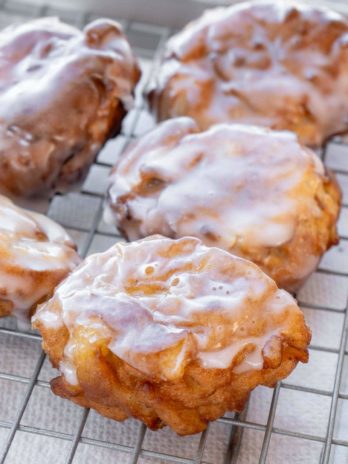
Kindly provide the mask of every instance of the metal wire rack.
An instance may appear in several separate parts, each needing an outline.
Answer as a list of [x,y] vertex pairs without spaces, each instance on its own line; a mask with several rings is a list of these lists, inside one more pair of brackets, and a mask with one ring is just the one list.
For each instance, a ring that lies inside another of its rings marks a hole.
[[[261,387],[252,394],[247,408],[240,414],[228,414],[211,425],[204,433],[192,437],[180,438],[167,429],[154,433],[133,419],[123,423],[113,422],[53,396],[50,392],[48,380],[54,375],[40,346],[40,337],[30,330],[18,327],[13,319],[0,320],[0,464],[24,464],[135,463],[255,464],[302,463],[334,464],[348,463],[348,348],[347,344],[348,284],[348,147],[343,140],[335,139],[318,153],[329,167],[335,170],[343,191],[343,207],[339,225],[341,244],[325,255],[318,270],[299,293],[298,298],[313,332],[310,364],[299,368],[285,381],[279,383],[273,391]],[[64,196],[56,195],[51,202],[32,206],[47,213],[67,228],[78,244],[81,255],[103,250],[121,238],[102,219],[102,202],[110,167],[130,140],[151,128],[155,124],[146,110],[142,95],[152,76],[165,41],[172,31],[165,27],[121,20],[132,45],[140,58],[144,74],[136,95],[136,106],[126,117],[121,135],[108,143],[101,152],[80,189]],[[98,15],[92,13],[62,9],[51,7],[0,1],[0,26],[38,16],[56,15],[80,27]]]

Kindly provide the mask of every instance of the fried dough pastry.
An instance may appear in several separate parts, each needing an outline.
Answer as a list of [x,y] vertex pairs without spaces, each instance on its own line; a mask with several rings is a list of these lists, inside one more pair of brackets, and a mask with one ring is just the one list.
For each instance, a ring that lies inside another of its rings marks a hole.
[[317,147],[334,134],[348,132],[348,20],[342,16],[326,9],[290,1],[275,1],[249,2],[208,11],[169,40],[158,76],[155,89],[150,93],[151,105],[159,120],[180,116],[191,116],[197,121],[201,129],[205,129],[216,123],[227,122],[261,125],[280,130],[286,129],[296,132],[303,144]]
[[57,288],[51,300],[40,306],[33,319],[33,325],[43,335],[43,346],[53,365],[60,370],[60,375],[51,382],[53,392],[82,406],[93,408],[103,415],[116,420],[123,420],[131,416],[141,420],[153,430],[168,425],[180,435],[197,433],[205,429],[209,421],[215,420],[227,411],[241,411],[251,391],[258,385],[274,386],[277,381],[289,375],[299,361],[307,362],[310,334],[301,311],[292,296],[282,290],[254,264],[217,248],[206,247],[200,240],[188,237],[174,240],[160,236],[155,236],[128,244],[118,243],[104,253],[92,255]]
[[62,227],[45,216],[17,207],[7,198],[0,194],[0,317],[13,315],[25,320],[34,312],[36,305],[51,296],[55,287],[72,270],[81,262],[77,254],[75,245]]
[[53,18],[45,18],[6,28],[0,34],[0,182],[2,190],[15,195],[32,196],[50,193],[52,190],[64,188],[83,177],[96,155],[107,139],[117,134],[128,107],[132,102],[132,93],[141,73],[128,43],[118,24],[110,20],[98,20],[88,24],[82,32]]
[[323,164],[311,150],[300,145],[294,133],[272,131],[266,128],[244,125],[223,124],[214,126],[205,132],[200,132],[195,122],[188,118],[177,118],[164,122],[134,143],[117,164],[112,174],[105,217],[108,222],[114,222],[125,237],[132,240],[157,233],[174,238],[190,235],[200,238],[205,244],[222,248],[256,263],[283,288],[291,291],[296,290],[316,267],[322,254],[333,244],[337,243],[336,223],[340,204],[340,191],[334,179],[325,173]]

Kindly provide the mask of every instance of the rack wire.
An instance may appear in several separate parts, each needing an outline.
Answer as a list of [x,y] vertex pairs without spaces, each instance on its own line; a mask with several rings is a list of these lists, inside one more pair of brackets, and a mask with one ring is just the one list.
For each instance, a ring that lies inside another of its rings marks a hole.
[[[339,464],[348,462],[348,349],[347,345],[348,283],[348,146],[344,141],[336,138],[317,154],[336,172],[343,191],[343,206],[339,227],[341,244],[326,254],[319,268],[298,295],[298,299],[313,329],[313,340],[310,348],[311,360],[308,367],[299,367],[292,376],[277,385],[273,391],[261,387],[253,393],[246,409],[240,414],[228,414],[214,423],[204,433],[192,437],[180,438],[168,429],[155,434],[136,421],[130,420],[123,423],[113,422],[55,397],[50,393],[48,380],[52,377],[52,370],[41,348],[39,335],[27,328],[18,327],[13,319],[0,320],[0,464],[39,463],[69,464],[106,462],[134,464],[138,463],[233,464],[297,463]],[[142,94],[152,78],[165,41],[173,31],[167,28],[120,19],[140,60],[144,75],[136,94],[136,104],[125,120],[121,135],[104,147],[79,190],[65,195],[57,195],[48,203],[32,206],[48,212],[52,218],[64,225],[78,243],[80,253],[84,256],[93,252],[102,251],[121,238],[102,218],[102,205],[109,169],[130,140],[151,128],[155,123],[146,110]],[[80,27],[96,17],[95,13],[67,10],[0,0],[0,28],[13,22],[41,16],[54,15]]]

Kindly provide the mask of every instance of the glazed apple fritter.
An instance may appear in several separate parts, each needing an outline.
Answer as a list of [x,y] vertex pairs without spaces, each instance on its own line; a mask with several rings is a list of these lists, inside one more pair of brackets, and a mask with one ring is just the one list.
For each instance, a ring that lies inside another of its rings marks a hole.
[[64,190],[72,183],[82,178],[105,142],[119,132],[122,120],[132,102],[132,93],[140,75],[138,64],[119,25],[111,20],[98,20],[88,24],[82,32],[53,18],[43,18],[23,24],[11,26],[0,32],[0,183],[2,192],[29,197],[50,193],[54,190]]
[[51,300],[40,306],[33,318],[33,324],[43,335],[43,346],[60,375],[51,382],[53,392],[80,405],[92,408],[108,418],[123,420],[131,416],[142,420],[149,428],[156,429],[168,425],[180,435],[194,434],[206,428],[208,422],[216,419],[228,411],[241,411],[251,391],[258,385],[274,386],[277,381],[289,375],[299,361],[306,362],[310,334],[301,311],[290,294],[281,289],[254,264],[217,248],[204,246],[200,240],[193,238],[174,240],[160,236],[155,236],[128,244],[118,243],[105,252],[89,256],[56,290]]
[[332,245],[337,243],[336,223],[340,207],[340,192],[332,174],[326,172],[322,163],[314,153],[300,144],[294,134],[247,125],[220,124],[200,133],[195,121],[188,118],[176,118],[160,124],[156,129],[137,140],[120,159],[111,176],[106,216],[128,239],[132,240],[157,233],[174,238],[190,235],[197,237],[210,246],[217,246],[256,263],[283,288],[291,291],[296,290],[316,267],[323,253]]
[[75,245],[64,229],[55,222],[41,214],[35,213],[16,206],[8,199],[0,194],[0,317],[13,315],[26,321],[34,311],[37,304],[43,302],[51,296],[55,287],[81,262],[76,250]]
[[191,23],[168,42],[161,67],[157,76],[156,87],[150,92],[150,103],[159,120],[180,116],[190,116],[196,120],[201,129],[205,129],[216,123],[233,122],[265,126],[280,130],[286,129],[296,132],[303,144],[317,147],[334,134],[348,132],[348,19],[327,9],[300,3],[292,0],[277,1],[248,2],[208,11],[199,19]]

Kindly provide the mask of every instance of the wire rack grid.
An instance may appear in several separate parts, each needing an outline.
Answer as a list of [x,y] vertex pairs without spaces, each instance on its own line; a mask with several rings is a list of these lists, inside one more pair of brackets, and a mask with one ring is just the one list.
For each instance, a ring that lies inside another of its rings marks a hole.
[[[210,425],[206,431],[192,437],[180,438],[167,429],[154,433],[135,420],[119,423],[103,418],[92,411],[85,410],[52,395],[49,389],[49,380],[55,374],[40,347],[40,336],[28,328],[18,327],[13,319],[0,320],[0,464],[19,464],[140,463],[233,464],[298,463],[339,464],[348,463],[348,355],[347,338],[348,264],[348,147],[344,140],[336,139],[317,153],[327,165],[335,171],[343,191],[343,207],[339,225],[341,243],[325,255],[318,269],[297,296],[313,332],[309,366],[299,366],[292,375],[273,390],[260,387],[252,394],[248,405],[241,414],[228,414]],[[51,201],[32,206],[46,213],[66,227],[78,244],[82,256],[104,250],[121,238],[102,218],[102,204],[110,168],[129,141],[154,126],[154,121],[147,112],[142,95],[153,75],[165,41],[172,32],[169,28],[121,20],[132,45],[140,58],[143,76],[136,93],[136,104],[125,120],[121,135],[106,144],[79,190],[63,195],[56,195]],[[91,13],[9,2],[0,2],[0,28],[13,22],[41,16],[54,15],[80,27],[98,15]]]

